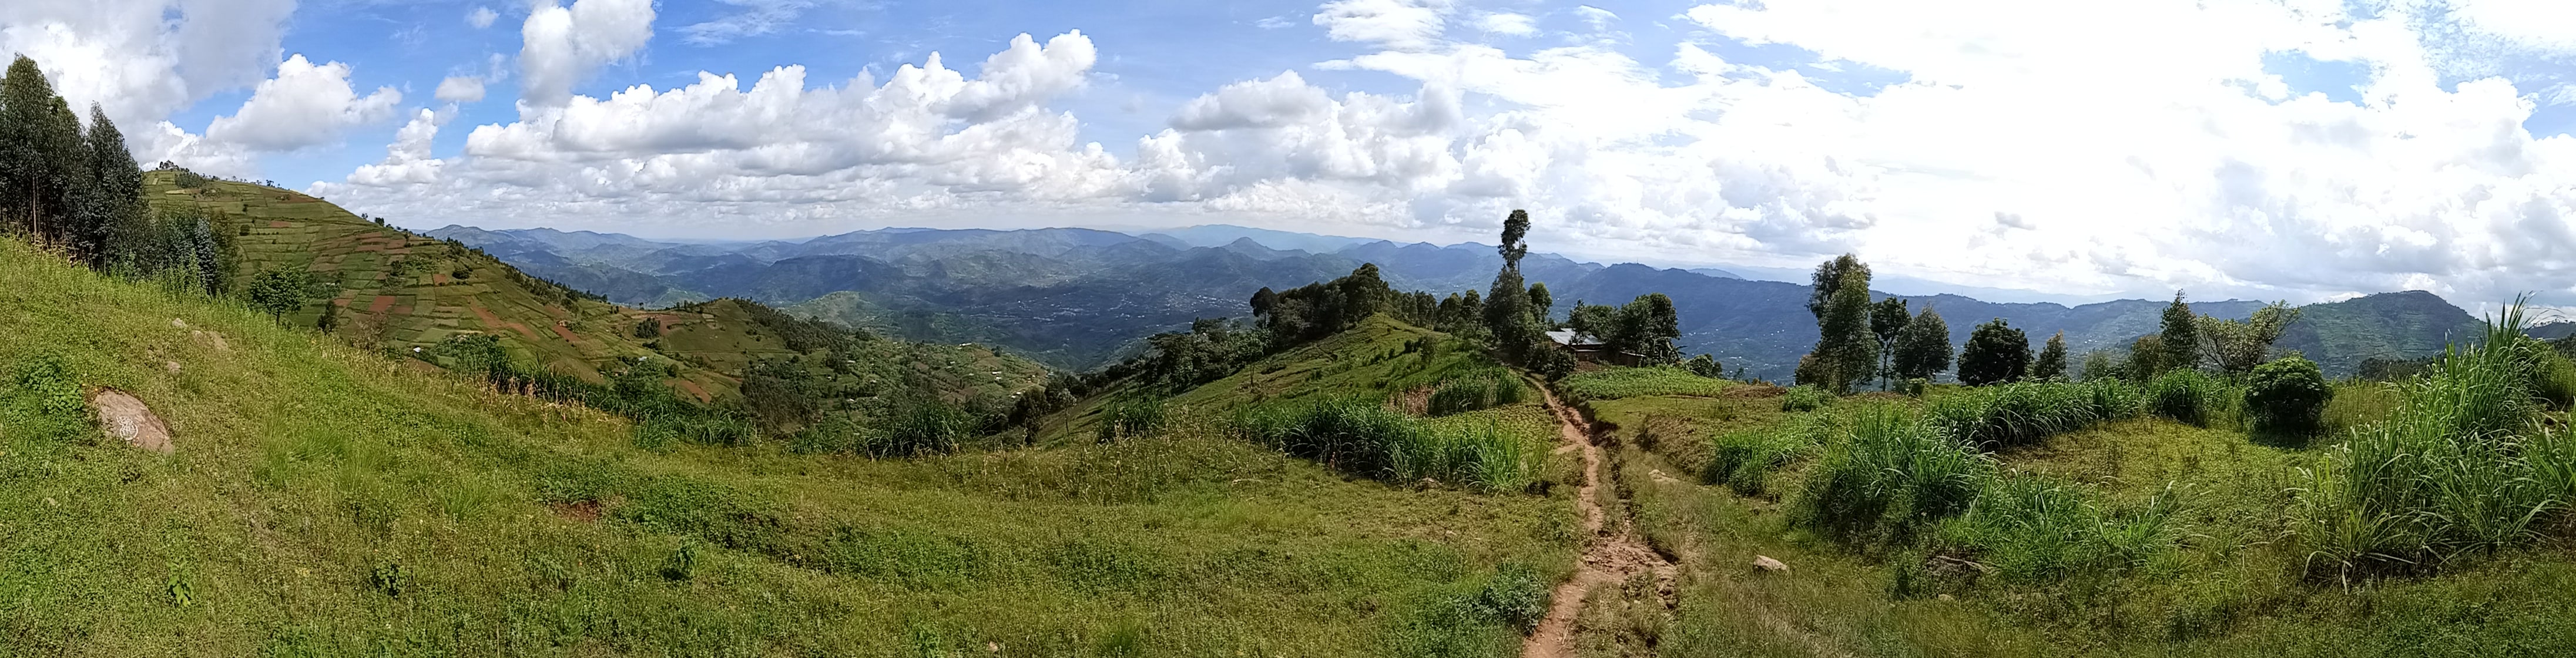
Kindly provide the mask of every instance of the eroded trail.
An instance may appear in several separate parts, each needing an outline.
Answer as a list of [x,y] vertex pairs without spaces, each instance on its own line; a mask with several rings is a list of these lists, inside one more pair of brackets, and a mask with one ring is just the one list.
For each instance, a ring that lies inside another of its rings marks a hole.
[[1636,536],[1624,514],[1614,523],[1597,498],[1604,475],[1604,461],[1600,447],[1594,443],[1589,423],[1545,387],[1539,386],[1546,403],[1559,422],[1561,440],[1581,453],[1583,477],[1575,499],[1583,520],[1587,543],[1574,576],[1554,589],[1549,611],[1524,643],[1523,658],[1561,658],[1575,656],[1575,625],[1588,593],[1602,585],[1623,583],[1640,574],[1653,574],[1655,593],[1668,607],[1674,603],[1675,567]]

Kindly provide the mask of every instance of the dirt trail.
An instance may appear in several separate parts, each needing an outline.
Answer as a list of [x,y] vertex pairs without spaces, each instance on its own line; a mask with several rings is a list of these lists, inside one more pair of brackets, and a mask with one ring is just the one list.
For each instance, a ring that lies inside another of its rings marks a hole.
[[1605,465],[1599,446],[1594,443],[1589,425],[1579,414],[1559,400],[1548,388],[1540,385],[1546,404],[1557,417],[1564,448],[1580,449],[1584,474],[1575,502],[1582,515],[1587,545],[1574,576],[1555,588],[1548,613],[1524,643],[1523,658],[1563,658],[1575,656],[1574,626],[1585,602],[1585,595],[1600,585],[1621,583],[1642,572],[1655,575],[1657,594],[1668,607],[1674,604],[1676,568],[1637,537],[1623,514],[1614,527],[1597,499]]

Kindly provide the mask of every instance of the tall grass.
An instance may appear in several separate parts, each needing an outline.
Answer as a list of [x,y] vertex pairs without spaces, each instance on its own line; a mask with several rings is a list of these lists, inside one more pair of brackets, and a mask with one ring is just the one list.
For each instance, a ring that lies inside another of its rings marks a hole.
[[2300,537],[2308,551],[2307,574],[2340,580],[2435,570],[2450,562],[2530,543],[2558,525],[2576,500],[2576,449],[2560,430],[2540,425],[2544,406],[2557,403],[2553,372],[2563,369],[2564,358],[2550,351],[2529,349],[2534,342],[2523,335],[2521,299],[2491,323],[2482,343],[2453,347],[2415,379],[2397,385],[2398,406],[2384,421],[2353,430],[2301,495]]
[[2109,574],[2171,561],[2183,532],[2175,517],[2179,508],[2174,491],[2164,491],[2132,510],[2107,510],[2093,503],[2078,487],[2035,475],[2017,473],[1994,480],[1966,513],[1941,527],[1941,542],[1954,550],[1969,552],[2005,579],[2024,584],[2046,584],[2068,578]]
[[1339,470],[1399,483],[1429,480],[1492,491],[1521,489],[1533,482],[1543,460],[1537,446],[1492,425],[1450,429],[1435,428],[1383,405],[1357,397],[1312,403],[1296,408],[1261,406],[1240,410],[1232,421],[1233,430],[1239,437],[1303,458],[1317,460]]
[[1995,449],[2031,445],[2054,435],[2074,431],[2096,422],[2134,417],[2142,411],[2138,392],[2126,384],[2108,379],[2083,383],[2051,382],[2029,382],[1977,388],[1935,402],[1926,413],[1930,422],[1940,425],[1956,439],[1984,448]]
[[1902,541],[1916,525],[1965,512],[1996,470],[1996,460],[1954,437],[1946,425],[1890,405],[1861,411],[1845,440],[1830,448],[1821,464],[1810,474],[1792,521],[1849,541]]
[[1812,453],[1825,443],[1833,421],[1824,416],[1807,416],[1793,422],[1789,427],[1773,431],[1745,430],[1721,435],[1713,442],[1710,461],[1702,472],[1702,481],[1712,484],[1723,484],[1743,495],[1761,495],[1768,492],[1768,478],[1771,473]]
[[2226,381],[2197,370],[2179,369],[2160,375],[2147,385],[2146,396],[2149,409],[2153,414],[2200,427],[2224,425],[2233,421],[2240,411],[2242,395]]
[[1518,377],[1501,368],[1488,368],[1444,378],[1429,397],[1425,412],[1433,416],[1441,416],[1521,403],[1527,395],[1524,386]]

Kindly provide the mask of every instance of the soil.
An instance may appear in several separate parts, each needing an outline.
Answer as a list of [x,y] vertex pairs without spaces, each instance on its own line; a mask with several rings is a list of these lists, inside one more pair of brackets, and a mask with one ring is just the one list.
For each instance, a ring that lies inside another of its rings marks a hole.
[[1575,625],[1588,593],[1600,585],[1620,583],[1640,573],[1653,573],[1657,592],[1668,608],[1675,603],[1676,568],[1636,536],[1623,514],[1614,527],[1597,499],[1604,463],[1600,447],[1594,440],[1589,424],[1573,409],[1563,404],[1553,392],[1541,387],[1546,403],[1559,420],[1561,439],[1581,452],[1584,478],[1576,494],[1576,505],[1583,518],[1584,532],[1589,538],[1574,576],[1555,588],[1547,614],[1526,640],[1521,655],[1525,658],[1562,658],[1575,656]]

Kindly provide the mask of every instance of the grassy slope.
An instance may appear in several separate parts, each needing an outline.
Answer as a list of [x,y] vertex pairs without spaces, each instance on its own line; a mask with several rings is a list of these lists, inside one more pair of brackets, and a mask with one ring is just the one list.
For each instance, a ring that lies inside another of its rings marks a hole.
[[[632,329],[647,317],[661,319],[670,334],[660,339],[664,352],[684,363],[673,385],[692,394],[723,398],[738,391],[738,375],[748,360],[792,355],[774,336],[764,338],[741,309],[720,303],[704,313],[655,312],[563,296],[543,281],[514,275],[515,268],[482,254],[450,248],[446,243],[363,219],[325,201],[291,191],[238,182],[212,181],[203,189],[177,190],[172,172],[150,172],[146,178],[146,197],[157,210],[194,208],[211,216],[218,231],[231,235],[240,256],[237,276],[244,279],[264,269],[302,268],[337,292],[329,303],[341,306],[339,336],[364,347],[400,352],[431,346],[460,331],[497,334],[516,359],[597,382],[620,361],[656,354]],[[931,363],[932,379],[966,386],[941,389],[962,399],[975,394],[1003,395],[1041,383],[1046,373],[1038,364],[976,348],[880,341],[872,346],[878,369]],[[319,300],[287,318],[290,324],[311,327],[325,310]],[[470,273],[463,280],[452,276],[461,266]],[[970,390],[977,386],[996,388],[998,392]]]
[[[1787,499],[1796,497],[1805,463],[1773,476],[1765,496],[1747,496],[1689,477],[1706,459],[1707,441],[1719,433],[1775,429],[1810,414],[1781,414],[1777,398],[1751,394],[1715,397],[1636,397],[1590,402],[1596,417],[1616,422],[1618,485],[1651,542],[1681,557],[1686,574],[1680,606],[1672,615],[1615,601],[1594,606],[1584,640],[1594,655],[1912,656],[2183,655],[2565,655],[2575,648],[2576,560],[2557,548],[2501,556],[2433,578],[2385,581],[2347,589],[2298,581],[2298,554],[2278,543],[2293,488],[2329,447],[2284,447],[2252,442],[2241,431],[2197,428],[2160,419],[2123,421],[2069,434],[2001,455],[2003,466],[2084,485],[2102,505],[2134,505],[2174,484],[2183,496],[2183,524],[2192,535],[2174,565],[2104,582],[2019,586],[1996,583],[1940,586],[1954,600],[1900,599],[1889,594],[1903,556],[1857,555],[1786,523]],[[1743,567],[1757,555],[1775,556],[1797,569],[1793,577],[1767,577]],[[1880,401],[1851,397],[1818,414],[1846,413]],[[2373,403],[2361,400],[2341,413],[2368,414]],[[2367,401],[2367,393],[2347,390],[2343,396]]]
[[[0,602],[0,655],[617,655],[932,655],[932,650],[1008,655],[1362,655],[1504,561],[1563,568],[1572,553],[1570,507],[1551,497],[1406,490],[1343,478],[1311,464],[1183,430],[1166,439],[905,461],[787,455],[770,450],[681,447],[664,454],[633,449],[624,422],[582,409],[492,394],[231,306],[102,279],[3,242],[0,249],[0,373],[28,373],[39,360],[60,360],[78,385],[127,389],[154,406],[178,433],[174,456],[99,444],[95,430],[41,409],[41,387],[0,382]],[[682,554],[695,556],[684,580],[666,578]],[[230,348],[218,351],[193,330],[221,336]],[[1509,637],[1480,639],[1508,653]]]

